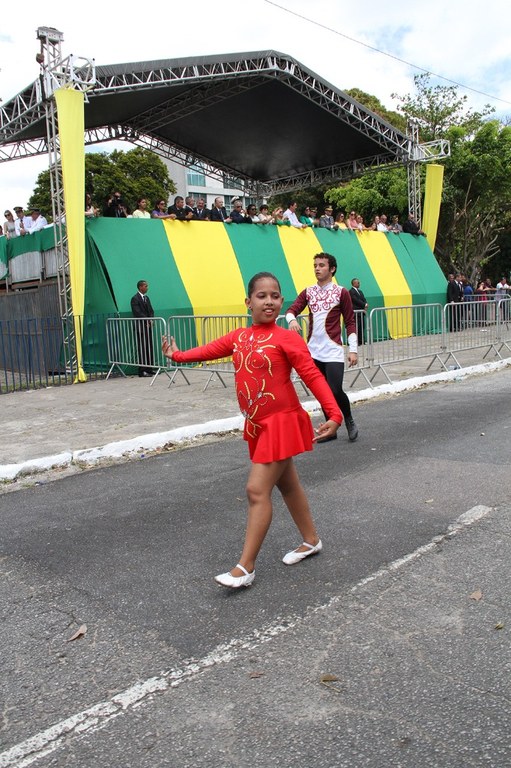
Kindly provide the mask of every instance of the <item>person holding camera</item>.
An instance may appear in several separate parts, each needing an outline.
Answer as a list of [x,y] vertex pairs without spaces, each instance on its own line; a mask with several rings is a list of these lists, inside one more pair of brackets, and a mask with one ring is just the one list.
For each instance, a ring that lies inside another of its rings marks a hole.
[[109,196],[104,212],[104,217],[127,218],[127,211],[126,206],[119,191],[115,191]]

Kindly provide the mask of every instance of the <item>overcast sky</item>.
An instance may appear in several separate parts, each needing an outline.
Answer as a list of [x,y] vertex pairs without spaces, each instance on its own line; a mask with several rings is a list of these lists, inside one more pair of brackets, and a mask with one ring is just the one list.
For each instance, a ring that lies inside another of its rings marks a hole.
[[[425,69],[485,94],[465,90],[473,109],[491,102],[500,117],[511,115],[511,26],[508,20],[508,4],[503,0],[488,0],[483,4],[458,0],[430,0],[426,3],[362,0],[354,5],[343,0],[296,0],[292,3],[281,1],[253,0],[249,3],[215,3],[208,0],[136,4],[128,2],[74,3],[53,0],[46,5],[38,0],[27,0],[20,15],[9,13],[0,33],[0,96],[5,103],[37,78],[40,70],[34,58],[40,47],[35,34],[38,26],[53,26],[64,33],[63,53],[93,58],[98,65],[208,54],[217,54],[274,49],[288,54],[341,90],[357,87],[378,97],[387,108],[394,108],[391,93],[405,94],[413,91],[413,75]],[[0,200],[5,209],[25,204],[32,193],[38,173],[48,165],[44,157],[0,163]],[[97,146],[96,151],[108,148]]]

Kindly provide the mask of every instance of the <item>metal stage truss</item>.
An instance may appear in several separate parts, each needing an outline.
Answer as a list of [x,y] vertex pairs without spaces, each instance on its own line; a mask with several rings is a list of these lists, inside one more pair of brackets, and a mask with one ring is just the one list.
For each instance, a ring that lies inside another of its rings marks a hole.
[[[261,196],[331,182],[345,181],[371,170],[400,166],[408,168],[410,210],[420,218],[420,191],[419,164],[449,156],[449,142],[442,140],[420,145],[415,127],[405,135],[289,56],[273,51],[103,66],[95,66],[94,61],[70,56],[63,60],[54,50],[42,65],[41,77],[7,103],[0,105],[0,162],[51,152],[46,125],[49,99],[54,89],[65,81],[87,92],[85,111],[85,145],[91,145],[119,139],[149,149],[186,166],[200,164],[208,175],[221,179],[225,173],[240,179],[246,190]],[[246,135],[251,137],[252,162],[236,147],[235,142],[246,144]],[[216,143],[210,139],[219,125],[224,139]],[[278,149],[272,153],[260,145],[269,143]],[[195,125],[208,126],[201,136]],[[268,118],[268,111],[274,115],[274,124]],[[313,138],[299,136],[313,132]],[[270,163],[265,154],[274,154]]]

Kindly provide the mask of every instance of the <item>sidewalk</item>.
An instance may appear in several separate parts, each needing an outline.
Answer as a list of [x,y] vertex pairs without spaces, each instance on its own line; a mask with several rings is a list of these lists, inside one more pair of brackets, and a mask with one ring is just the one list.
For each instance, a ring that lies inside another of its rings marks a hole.
[[[0,450],[0,482],[58,467],[81,467],[103,460],[113,460],[167,448],[171,444],[187,441],[202,435],[221,434],[242,428],[243,422],[238,410],[232,375],[225,376],[226,388],[216,379],[203,391],[207,378],[203,371],[187,371],[190,387],[180,375],[170,387],[166,375],[160,375],[150,387],[150,380],[136,377],[121,377],[31,391],[9,393],[1,396],[3,441]],[[354,387],[350,388],[355,375],[351,372],[345,376],[345,387],[352,403],[419,387],[429,382],[454,380],[469,375],[477,375],[511,365],[509,359],[425,376],[423,361],[408,361],[395,370],[395,382],[370,388],[363,377],[359,376]],[[307,411],[317,411],[317,403],[297,383],[297,392]]]

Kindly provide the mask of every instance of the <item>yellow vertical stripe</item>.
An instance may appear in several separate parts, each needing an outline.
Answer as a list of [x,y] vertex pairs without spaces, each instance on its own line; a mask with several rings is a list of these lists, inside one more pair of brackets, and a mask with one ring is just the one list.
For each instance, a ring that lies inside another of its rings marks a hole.
[[[358,235],[360,244],[373,275],[382,293],[385,307],[400,306],[407,306],[412,304],[412,294],[398,261],[387,239],[387,235],[381,232],[363,232]],[[412,335],[412,314],[410,309],[405,318],[401,312],[397,321],[397,316],[390,312],[387,318],[387,323],[389,331],[392,337]],[[400,235],[389,235],[395,237]]]
[[426,168],[426,177],[424,201],[424,210],[422,222],[422,228],[426,233],[427,240],[431,250],[434,250],[436,240],[443,186],[443,181],[444,167],[437,164],[428,164]]
[[81,317],[84,313],[85,291],[85,229],[84,206],[85,169],[84,146],[84,93],[70,88],[62,88],[55,91],[57,110],[65,205],[67,238],[72,307],[75,327],[75,344],[77,360],[77,373],[74,382],[87,381],[83,366]]
[[233,314],[246,314],[245,291],[237,259],[224,225],[220,223],[184,222],[164,220],[165,231],[177,266],[187,292],[194,314],[224,315],[226,305]]
[[314,283],[314,278],[313,259],[316,254],[322,252],[322,247],[314,234],[314,231],[310,228],[300,230],[296,228],[284,226],[278,226],[279,234],[282,246],[295,288],[297,294],[301,292],[305,287]]

